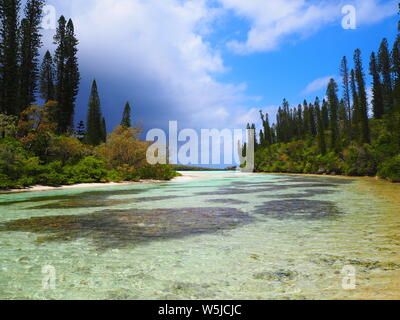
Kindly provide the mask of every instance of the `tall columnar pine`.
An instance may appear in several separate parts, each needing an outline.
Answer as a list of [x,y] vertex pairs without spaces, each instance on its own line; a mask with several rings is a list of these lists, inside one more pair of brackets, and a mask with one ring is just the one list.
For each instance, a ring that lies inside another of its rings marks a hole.
[[67,21],[62,15],[58,22],[58,27],[54,38],[54,42],[57,46],[54,60],[56,67],[56,95],[56,99],[59,103],[58,112],[58,123],[60,133],[64,133],[70,130],[73,125],[73,121],[76,97],[78,92],[80,77],[77,59],[77,49],[78,41],[75,36],[74,27],[72,20]]
[[0,112],[12,115],[19,115],[20,110],[19,105],[19,68],[18,64],[19,58],[19,20],[20,0],[2,0],[0,3],[0,44],[1,42],[0,56]]
[[50,52],[48,50],[44,56],[40,72],[40,95],[42,99],[46,102],[51,100],[55,100],[55,93],[54,80],[55,74],[53,60]]
[[70,18],[66,26],[66,32],[65,36],[66,42],[66,51],[65,74],[65,84],[64,101],[65,105],[66,117],[65,122],[67,127],[65,129],[73,128],[73,122],[75,110],[75,104],[79,89],[80,77],[77,55],[78,50],[77,47],[79,42],[76,37],[75,33],[74,24]]
[[341,75],[342,79],[343,99],[347,113],[347,118],[349,122],[349,125],[351,125],[351,117],[352,115],[351,106],[350,89],[349,76],[350,78],[347,60],[347,58],[345,55],[342,59],[340,70]]
[[261,130],[260,142],[262,146],[267,146],[271,145],[272,141],[271,134],[271,130],[269,120],[269,115],[267,114],[264,115],[262,111],[263,110],[260,110],[260,114],[263,128],[263,130]]
[[334,79],[330,79],[327,90],[327,96],[328,100],[329,112],[330,123],[329,127],[331,134],[330,148],[337,153],[338,149],[339,132],[338,127],[338,114],[339,102],[337,94],[338,90],[338,87]]
[[92,84],[90,96],[88,106],[87,120],[86,127],[86,143],[93,145],[98,145],[103,141],[104,137],[104,129],[102,123],[101,105],[99,96],[98,91],[96,80],[94,80]]
[[313,137],[315,137],[317,134],[316,118],[314,105],[313,104],[309,104],[309,119],[310,125],[309,123],[310,128],[310,132]]
[[64,99],[65,81],[66,83],[65,76],[66,48],[65,32],[66,24],[65,16],[61,16],[58,21],[58,25],[54,39],[54,44],[57,45],[54,56],[55,70],[56,75],[55,84],[55,98],[58,102],[57,115],[57,122],[59,126],[60,131],[64,131],[66,127],[64,117],[65,108],[62,102]]
[[129,103],[130,102],[126,102],[123,113],[121,122],[121,126],[128,128],[132,127],[131,120],[131,107]]
[[393,77],[394,87],[393,92],[393,103],[395,110],[393,111],[400,111],[400,34],[398,34],[394,43],[392,51],[392,55]]
[[328,102],[324,99],[323,99],[321,111],[322,118],[324,130],[328,130],[329,126],[329,113]]
[[355,138],[360,136],[360,121],[361,117],[360,116],[359,97],[357,89],[356,82],[355,72],[352,68],[350,75],[350,81],[352,96],[353,105],[352,106],[352,125],[353,123],[352,132],[352,137],[350,138]]
[[102,128],[102,137],[101,142],[106,142],[107,138],[107,130],[106,121],[104,117],[102,119],[101,130]]
[[370,60],[370,74],[372,77],[373,82],[372,93],[373,94],[372,101],[373,114],[375,119],[382,119],[384,113],[383,90],[379,72],[378,73],[378,68],[375,54],[376,53],[372,52]]
[[315,109],[317,124],[318,140],[318,144],[321,155],[325,155],[327,151],[326,145],[325,132],[324,128],[322,115],[320,106],[319,99],[317,98],[314,105],[315,105]]
[[368,115],[368,104],[366,91],[365,86],[364,74],[363,69],[361,56],[361,52],[358,48],[354,53],[355,75],[357,85],[359,105],[359,110],[360,122],[361,134],[360,138],[362,143],[370,143],[370,135]]
[[386,38],[382,40],[379,50],[378,57],[378,71],[380,72],[382,79],[383,94],[384,108],[385,108],[384,113],[388,113],[392,111],[393,103],[393,95],[392,97],[393,84],[391,72],[391,60],[388,45],[387,39]]
[[305,136],[309,135],[310,133],[310,124],[309,109],[308,104],[306,100],[304,100],[303,105],[303,131]]
[[24,10],[25,17],[21,22],[21,42],[20,65],[20,110],[24,109],[34,102],[37,90],[37,83],[39,72],[39,50],[42,44],[40,31],[41,27],[42,13],[44,2],[43,0],[28,0]]

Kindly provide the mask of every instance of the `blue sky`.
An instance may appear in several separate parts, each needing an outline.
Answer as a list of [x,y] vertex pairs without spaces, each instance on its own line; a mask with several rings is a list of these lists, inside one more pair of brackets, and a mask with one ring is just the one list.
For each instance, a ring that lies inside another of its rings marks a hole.
[[[364,56],[364,67],[367,72],[370,51],[377,49],[382,38],[387,36],[391,44],[397,32],[397,1],[363,0],[327,1],[287,0],[187,0],[73,0],[69,1],[49,0],[48,4],[54,5],[58,13],[73,18],[80,43],[79,48],[80,67],[82,75],[81,88],[77,103],[76,120],[85,119],[88,97],[91,81],[96,77],[101,95],[102,107],[110,129],[119,122],[125,101],[130,101],[133,107],[133,116],[136,121],[142,121],[145,130],[153,128],[167,128],[169,120],[178,120],[180,128],[241,128],[249,121],[258,122],[258,110],[267,111],[273,119],[277,108],[284,97],[293,105],[303,102],[304,97],[313,101],[316,95],[324,97],[326,80],[332,76],[337,77],[341,57],[346,54],[350,60],[355,49],[360,47]],[[340,9],[349,3],[356,8],[357,30],[344,30],[341,25],[343,15]],[[51,41],[54,30],[49,30],[45,32],[45,48],[52,48]]]

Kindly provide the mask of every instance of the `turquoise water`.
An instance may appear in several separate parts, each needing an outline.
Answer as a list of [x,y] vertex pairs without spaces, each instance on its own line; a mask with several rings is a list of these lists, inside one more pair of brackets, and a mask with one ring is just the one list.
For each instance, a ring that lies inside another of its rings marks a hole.
[[[392,298],[399,297],[400,240],[397,236],[400,224],[398,203],[381,196],[374,196],[365,182],[342,178],[302,176],[244,174],[225,172],[189,173],[197,179],[181,179],[166,183],[16,193],[0,195],[0,299],[303,299]],[[356,289],[343,290],[341,269],[349,264],[356,270]],[[45,265],[54,269],[55,288],[44,287],[42,269]]]

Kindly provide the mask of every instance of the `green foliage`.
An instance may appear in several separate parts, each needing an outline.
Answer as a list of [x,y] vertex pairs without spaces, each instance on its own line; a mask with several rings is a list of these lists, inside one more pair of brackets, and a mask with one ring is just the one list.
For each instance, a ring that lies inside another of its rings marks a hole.
[[154,165],[146,165],[137,169],[139,175],[142,179],[163,180],[170,180],[173,178],[178,176],[177,172],[172,169],[169,165],[158,164]]
[[394,182],[400,182],[400,154],[395,157],[387,160],[386,161],[379,165],[378,172],[378,177],[388,179]]

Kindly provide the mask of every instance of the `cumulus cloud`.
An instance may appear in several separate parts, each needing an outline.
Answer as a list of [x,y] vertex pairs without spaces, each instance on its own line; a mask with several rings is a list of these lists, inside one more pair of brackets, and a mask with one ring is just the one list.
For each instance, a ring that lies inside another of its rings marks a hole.
[[235,0],[219,0],[225,8],[232,10],[238,16],[247,19],[250,24],[250,29],[247,34],[247,39],[243,41],[234,40],[228,43],[228,47],[238,54],[247,54],[255,52],[269,51],[277,49],[289,37],[294,36],[302,38],[308,37],[316,32],[322,27],[335,22],[341,26],[342,12],[343,5],[353,5],[356,9],[357,22],[358,26],[377,22],[387,17],[396,13],[396,9],[397,1],[361,0],[345,0],[333,2],[329,1],[295,0],[276,0],[272,1],[258,0],[247,1]]
[[[68,7],[60,0],[54,1],[59,12],[65,12],[73,18],[77,34],[80,41],[79,55],[84,82],[88,88],[91,79],[95,77],[98,81],[100,91],[103,95],[103,106],[107,113],[107,117],[117,122],[125,100],[130,100],[134,107],[135,116],[145,120],[145,127],[164,127],[168,125],[168,120],[180,120],[183,126],[198,127],[203,126],[218,127],[230,122],[228,117],[240,108],[244,108],[244,103],[248,98],[245,93],[246,87],[245,83],[227,83],[216,80],[216,75],[227,72],[219,51],[212,47],[205,39],[221,9],[210,7],[206,0],[192,0],[188,1],[172,0],[88,0],[83,3],[79,0],[70,0]],[[85,104],[87,97],[81,97],[81,104]],[[109,100],[111,95],[115,101]]]
[[314,80],[306,86],[306,87],[302,92],[302,94],[306,95],[317,92],[323,89],[327,89],[326,88],[331,78],[332,79],[336,79],[336,76],[332,75],[330,76],[322,77]]
[[[203,128],[242,127],[249,120],[258,118],[258,109],[249,110],[260,98],[247,96],[246,83],[231,83],[219,80],[218,76],[230,71],[224,64],[222,53],[217,49],[221,44],[215,46],[207,41],[209,33],[214,32],[216,21],[222,16],[237,15],[249,21],[250,29],[244,42],[237,40],[229,43],[229,47],[239,53],[247,53],[277,49],[289,36],[306,37],[341,16],[340,6],[329,1],[289,0],[253,0],[249,1],[235,0],[90,0],[73,0],[67,1],[49,0],[49,4],[54,4],[59,13],[73,18],[79,40],[79,57],[82,76],[81,93],[78,99],[77,120],[84,119],[90,84],[93,78],[97,78],[104,111],[110,127],[118,123],[126,100],[130,101],[133,106],[135,119],[143,119],[145,128],[166,128],[169,120],[178,120],[184,127]],[[383,5],[377,0],[356,0],[359,23],[373,23],[396,11],[392,6],[392,0]],[[46,48],[51,46],[52,32],[45,31]]]

